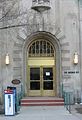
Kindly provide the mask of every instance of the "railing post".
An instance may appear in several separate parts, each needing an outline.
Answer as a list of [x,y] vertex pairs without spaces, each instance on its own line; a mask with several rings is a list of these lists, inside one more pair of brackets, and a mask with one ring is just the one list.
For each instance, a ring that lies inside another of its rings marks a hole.
[[69,106],[68,102],[69,104],[68,97],[68,93],[66,91],[66,107],[68,111],[68,104]]
[[69,113],[71,113],[71,100],[70,102],[71,95],[70,97],[71,94],[69,92]]
[[63,82],[62,84],[62,89],[61,87],[62,91],[62,97],[64,97],[63,85]]

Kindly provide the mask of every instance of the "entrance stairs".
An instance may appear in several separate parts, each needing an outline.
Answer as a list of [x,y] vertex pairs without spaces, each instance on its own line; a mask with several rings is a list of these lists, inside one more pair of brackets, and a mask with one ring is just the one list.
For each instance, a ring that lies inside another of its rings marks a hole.
[[21,106],[64,106],[64,99],[63,98],[51,97],[26,97],[22,99],[21,100]]

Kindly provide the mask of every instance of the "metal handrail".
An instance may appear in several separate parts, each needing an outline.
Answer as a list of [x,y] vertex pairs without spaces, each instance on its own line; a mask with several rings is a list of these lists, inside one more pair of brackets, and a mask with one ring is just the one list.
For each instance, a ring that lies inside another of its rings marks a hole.
[[65,90],[63,94],[64,96],[64,106],[67,108],[65,109],[69,111],[70,114],[71,112],[71,94],[70,93],[72,92],[65,92]]

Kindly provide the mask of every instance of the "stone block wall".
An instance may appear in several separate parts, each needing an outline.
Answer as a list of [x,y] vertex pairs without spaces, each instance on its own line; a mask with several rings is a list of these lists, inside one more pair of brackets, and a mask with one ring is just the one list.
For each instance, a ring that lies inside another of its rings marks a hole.
[[[31,9],[32,5],[32,1],[30,0],[23,0],[19,1],[13,0],[14,1],[9,0],[7,1],[1,1],[0,4],[0,73],[1,77],[0,78],[1,86],[0,93],[1,91],[1,95],[4,88],[5,90],[8,85],[12,85],[11,81],[14,79],[19,79],[24,83],[25,81],[23,77],[23,64],[24,60],[23,55],[23,49],[25,41],[28,39],[29,35],[39,31],[45,31],[50,33],[57,37],[61,47],[61,57],[60,55],[61,63],[61,80],[64,85],[65,89],[73,90],[71,91],[76,91],[81,89],[80,82],[81,84],[80,77],[80,53],[82,50],[80,52],[80,47],[82,48],[80,45],[79,26],[79,11],[78,0],[51,0],[50,2],[51,9],[45,11],[41,13]],[[79,61],[78,65],[74,65],[73,62],[73,56],[75,52],[77,52],[79,56]],[[5,57],[7,53],[9,54],[10,58],[10,63],[7,67],[5,64]],[[81,25],[81,21],[80,19],[80,23]]]

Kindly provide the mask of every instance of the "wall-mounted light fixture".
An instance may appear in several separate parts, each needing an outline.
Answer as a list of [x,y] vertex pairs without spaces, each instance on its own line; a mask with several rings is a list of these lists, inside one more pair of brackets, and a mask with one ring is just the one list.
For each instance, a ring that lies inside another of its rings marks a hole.
[[73,62],[76,66],[78,63],[78,53],[76,51],[74,54]]
[[10,61],[8,52],[5,57],[5,64],[8,65],[9,65]]

